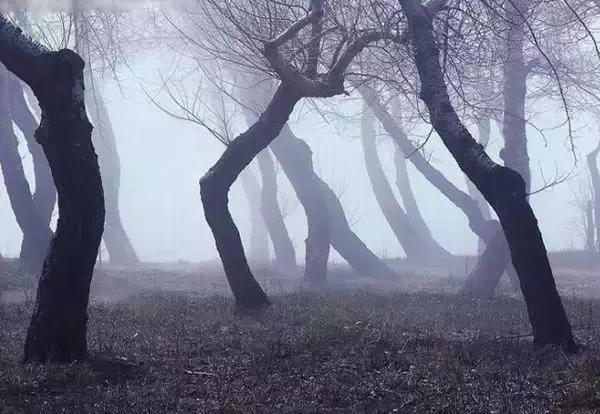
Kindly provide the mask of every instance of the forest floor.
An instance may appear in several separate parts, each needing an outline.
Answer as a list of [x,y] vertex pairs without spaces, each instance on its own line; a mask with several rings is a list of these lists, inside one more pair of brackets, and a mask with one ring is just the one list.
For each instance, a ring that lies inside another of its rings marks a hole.
[[234,315],[223,276],[215,268],[181,264],[177,267],[150,266],[133,271],[99,268],[93,282],[89,332],[90,362],[67,365],[23,365],[19,363],[28,320],[32,310],[34,278],[25,276],[16,269],[4,269],[0,274],[0,292],[4,292],[0,306],[0,412],[200,412],[213,411],[236,412],[442,412],[446,413],[565,412],[600,412],[600,293],[598,272],[557,271],[557,279],[576,335],[585,348],[579,356],[568,356],[555,347],[533,351],[525,305],[517,295],[510,296],[505,285],[496,299],[487,300],[464,300],[453,294],[465,280],[459,271],[403,272],[401,281],[377,281],[355,278],[342,269],[331,271],[331,288],[324,292],[311,291],[301,284],[297,276],[287,278],[265,269],[256,272],[275,305],[259,315],[244,317]]

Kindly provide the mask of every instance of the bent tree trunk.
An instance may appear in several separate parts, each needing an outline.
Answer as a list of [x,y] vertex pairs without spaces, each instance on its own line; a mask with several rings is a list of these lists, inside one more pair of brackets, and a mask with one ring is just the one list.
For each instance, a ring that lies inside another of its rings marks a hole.
[[435,260],[440,255],[449,255],[431,238],[426,239],[424,234],[418,232],[411,222],[408,215],[396,199],[381,164],[377,150],[376,135],[373,114],[365,101],[361,121],[361,139],[364,158],[368,176],[378,205],[384,217],[403,248],[408,259],[417,262],[424,262]]
[[34,311],[27,333],[24,351],[24,362],[43,362],[49,360],[63,362],[85,359],[87,352],[86,330],[88,317],[87,312],[90,284],[104,225],[104,207],[103,192],[97,159],[91,140],[92,127],[87,118],[84,99],[83,60],[71,50],[49,52],[25,36],[4,17],[0,17],[0,60],[7,68],[30,86],[38,98],[42,112],[41,124],[36,133],[36,139],[42,146],[50,167],[58,193],[59,216],[56,232],[50,245],[38,286]]
[[[378,277],[396,277],[396,273],[366,246],[364,242],[354,233],[350,227],[341,203],[335,193],[314,171],[312,162],[308,163],[299,163],[303,168],[299,179],[288,175],[293,186],[297,185],[292,180],[303,180],[306,185],[315,185],[308,190],[314,193],[319,192],[323,195],[327,208],[326,208],[331,234],[331,245],[348,263],[359,275]],[[279,159],[278,153],[284,151],[288,154],[293,154],[299,145],[298,141],[304,145],[310,151],[307,144],[295,136],[287,124],[283,129],[278,139],[272,144],[272,148],[285,172],[284,159]],[[296,142],[295,146],[290,143]],[[280,148],[275,149],[276,145]]]
[[277,178],[274,164],[268,148],[259,153],[257,158],[262,180],[262,186],[260,208],[261,214],[270,236],[275,254],[275,263],[278,268],[287,271],[293,271],[296,267],[296,260],[294,247],[286,227],[277,197],[278,193]]
[[[25,138],[30,155],[31,154],[34,172],[35,186],[35,190],[33,194],[33,205],[41,226],[49,228],[56,201],[56,190],[52,178],[50,168],[44,154],[41,146],[36,142],[34,134],[38,126],[38,122],[25,100],[23,84],[14,75],[10,74],[8,88],[10,95],[11,113],[13,121],[22,132]],[[28,261],[27,252],[35,252],[37,249],[29,234],[24,233],[21,248],[21,261]],[[49,237],[42,252],[45,255],[50,239]]]
[[28,242],[23,243],[20,258],[22,262],[29,270],[36,272],[40,270],[52,236],[52,232],[49,227],[40,217],[34,203],[29,184],[26,178],[18,148],[18,141],[13,128],[13,120],[11,114],[11,110],[9,88],[10,76],[6,68],[0,67],[0,164],[10,202],[18,224],[23,234],[23,240]]
[[[106,248],[109,254],[111,264],[122,266],[130,266],[139,263],[139,259],[122,223],[119,198],[121,175],[120,161],[117,149],[115,136],[111,121],[102,94],[95,85],[90,91],[86,92],[86,102],[90,116],[95,126],[92,136],[93,143],[97,153],[104,187],[104,194],[106,206],[106,222],[103,236]],[[93,84],[90,74],[86,78],[87,84]]]
[[284,171],[305,211],[308,233],[305,242],[305,268],[304,277],[307,282],[316,285],[324,285],[327,281],[327,267],[331,242],[331,228],[327,212],[328,208],[324,192],[320,191],[321,181],[313,171],[312,152],[307,144],[293,135],[287,123],[283,128],[278,138],[271,143],[270,147]]
[[222,261],[227,279],[232,290],[239,312],[271,304],[266,295],[252,274],[245,255],[239,232],[228,209],[228,193],[235,179],[251,161],[276,138],[288,119],[301,96],[295,88],[283,82],[277,89],[268,106],[252,126],[233,140],[219,159],[200,181],[200,192],[206,220],[213,234],[218,252]]
[[561,345],[567,352],[577,352],[578,348],[575,343],[567,317],[557,290],[544,243],[534,214],[528,202],[525,181],[517,172],[497,164],[490,159],[481,145],[476,142],[461,122],[450,101],[439,60],[439,50],[434,38],[432,19],[426,7],[422,6],[418,0],[399,0],[406,15],[412,36],[416,63],[421,83],[421,98],[428,108],[432,124],[446,146],[461,168],[495,210],[503,227],[510,249],[512,260],[517,272],[533,329],[534,345],[540,347],[549,344]]
[[261,201],[260,186],[257,179],[249,166],[240,173],[242,187],[246,196],[248,203],[248,211],[251,225],[249,245],[249,252],[248,256],[251,261],[257,263],[268,263],[270,259],[268,233],[263,219],[261,215],[260,206]]

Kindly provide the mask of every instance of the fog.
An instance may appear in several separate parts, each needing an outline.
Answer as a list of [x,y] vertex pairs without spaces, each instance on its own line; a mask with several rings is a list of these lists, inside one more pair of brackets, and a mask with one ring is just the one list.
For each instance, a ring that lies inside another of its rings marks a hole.
[[[198,182],[223,152],[223,145],[205,130],[197,125],[174,119],[160,111],[142,90],[160,86],[160,77],[165,71],[159,63],[174,57],[161,54],[159,60],[148,57],[134,60],[127,69],[118,73],[119,84],[110,79],[106,81],[105,98],[116,135],[121,165],[121,214],[127,231],[142,260],[153,262],[189,261],[197,262],[217,259],[213,237],[204,219]],[[556,120],[565,117],[555,102],[546,102],[547,110],[530,120],[532,124],[545,126],[544,137],[533,126],[528,129],[533,179],[531,189],[536,190],[559,174],[571,173],[570,179],[532,196],[531,203],[537,215],[548,249],[555,250],[583,248],[583,243],[576,225],[580,212],[574,202],[574,194],[587,180],[584,157],[595,146],[598,130],[592,117],[580,116],[575,122],[577,165],[568,146],[566,126],[555,128]],[[291,123],[296,134],[308,142],[314,153],[315,167],[320,176],[338,192],[355,231],[378,255],[390,258],[402,256],[403,252],[380,212],[373,195],[365,169],[357,122],[341,131],[336,119],[327,122],[307,105],[300,104]],[[435,237],[446,249],[455,254],[476,254],[476,240],[463,214],[453,206],[409,164],[410,179],[421,210]],[[299,260],[304,256],[304,239],[306,235],[306,222],[303,212],[284,174],[279,169],[280,197],[287,212],[286,220]],[[14,218],[6,192],[2,189],[0,224],[4,230],[0,250],[6,256],[18,256],[22,236]],[[464,177],[435,134],[423,147],[431,156],[432,161],[458,188],[467,191]],[[231,193],[230,208],[244,240],[248,239],[250,225],[247,202],[240,185],[236,183]],[[391,139],[381,138],[378,147],[381,159],[390,181],[394,180]],[[489,152],[495,159],[502,146],[500,132],[496,123],[492,128]],[[20,147],[27,173],[33,186],[31,158],[21,137]],[[338,101],[348,111],[360,112],[360,100],[347,98]],[[422,128],[414,133],[422,138],[428,131]],[[334,255],[333,260],[340,261],[340,256]]]

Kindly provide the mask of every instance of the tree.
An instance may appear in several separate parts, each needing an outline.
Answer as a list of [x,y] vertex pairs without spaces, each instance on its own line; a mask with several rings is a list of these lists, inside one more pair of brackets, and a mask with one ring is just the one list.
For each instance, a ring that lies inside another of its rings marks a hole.
[[49,51],[29,38],[2,15],[0,19],[0,61],[31,88],[38,98],[42,112],[42,122],[36,133],[36,138],[41,144],[48,161],[58,193],[59,205],[59,217],[56,232],[51,242],[39,282],[34,310],[27,334],[24,352],[24,362],[43,362],[48,361],[67,362],[83,359],[87,356],[86,330],[88,317],[87,310],[90,284],[104,225],[104,205],[102,185],[96,156],[91,140],[92,127],[87,118],[85,109],[83,76],[84,62],[78,55],[66,48],[57,52]]
[[526,183],[518,173],[495,163],[489,158],[482,146],[475,141],[460,120],[450,101],[439,58],[439,50],[434,36],[432,19],[428,9],[415,0],[399,0],[407,19],[411,34],[415,60],[421,83],[420,97],[427,107],[433,126],[460,167],[483,195],[497,214],[503,227],[510,248],[512,260],[518,274],[533,330],[535,347],[540,347],[549,344],[561,345],[567,352],[577,352],[578,348],[573,338],[570,325],[558,294],[542,237],[538,227],[536,218],[527,200]]

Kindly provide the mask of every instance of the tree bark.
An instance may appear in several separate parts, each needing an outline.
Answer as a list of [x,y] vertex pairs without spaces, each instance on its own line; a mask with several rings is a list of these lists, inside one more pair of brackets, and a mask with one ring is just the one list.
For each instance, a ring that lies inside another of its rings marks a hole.
[[86,71],[86,83],[92,86],[86,94],[86,102],[89,114],[95,126],[92,139],[97,152],[104,186],[104,194],[106,206],[106,222],[103,237],[111,264],[121,266],[131,266],[139,263],[139,259],[122,223],[119,200],[121,173],[120,161],[116,145],[116,139],[110,118],[101,92],[92,79],[90,72]]
[[272,242],[275,254],[275,263],[277,267],[285,271],[293,271],[296,267],[296,260],[294,247],[286,227],[277,197],[278,193],[277,177],[274,164],[268,148],[259,153],[257,158],[262,180],[262,186],[260,207],[260,211]]
[[422,6],[418,0],[399,0],[406,15],[412,36],[416,63],[421,83],[420,96],[428,108],[432,124],[446,146],[460,167],[476,186],[498,215],[509,245],[512,260],[518,274],[533,330],[534,344],[538,348],[548,344],[560,345],[568,352],[577,352],[578,348],[575,343],[567,317],[557,290],[544,243],[534,214],[528,202],[525,181],[517,172],[493,162],[480,144],[475,141],[460,120],[450,101],[439,59],[439,51],[433,33],[432,19],[426,7]]
[[268,106],[255,123],[246,131],[234,139],[208,173],[200,179],[200,192],[206,220],[214,235],[216,246],[223,264],[226,276],[233,293],[238,311],[245,311],[271,304],[266,295],[251,273],[238,230],[228,209],[228,193],[233,183],[244,168],[264,149],[276,138],[292,113],[296,103],[301,99],[300,93],[290,85],[282,83],[277,89]]
[[305,212],[308,232],[305,242],[305,266],[304,279],[311,284],[319,286],[327,283],[327,267],[331,242],[331,228],[327,212],[328,208],[325,193],[321,190],[322,182],[313,170],[312,152],[305,142],[294,136],[288,125],[285,125],[277,139],[272,142],[270,147],[290,182]]
[[36,272],[40,270],[52,236],[52,232],[47,223],[42,220],[36,208],[29,184],[25,175],[20,154],[18,148],[18,141],[13,128],[13,121],[11,111],[11,102],[9,90],[10,74],[3,66],[0,71],[0,164],[10,202],[18,224],[23,234],[23,240],[20,258],[22,262],[29,270]]
[[[29,152],[32,158],[34,172],[35,188],[33,195],[33,206],[42,228],[49,227],[56,202],[56,189],[52,180],[51,171],[41,146],[36,141],[34,135],[39,123],[25,100],[23,84],[11,73],[8,80],[8,88],[10,96],[10,109],[13,121],[22,132],[25,138]],[[29,233],[24,233],[21,248],[21,261],[28,261],[28,252],[34,252],[38,250]],[[51,237],[51,232],[45,244],[45,248],[36,255],[42,254],[39,264],[39,269]]]
[[[397,239],[403,248],[408,259],[417,262],[435,261],[440,256],[447,256],[450,254],[442,249],[431,237],[427,238],[413,226],[408,215],[396,199],[382,167],[377,150],[375,123],[374,115],[365,102],[361,120],[361,137],[364,159],[368,175],[378,206]],[[405,190],[403,195],[408,197]]]
[[248,209],[251,225],[249,245],[249,252],[248,256],[251,261],[255,263],[260,263],[264,264],[270,262],[269,242],[269,238],[266,226],[260,209],[261,201],[261,194],[259,182],[249,166],[240,173],[242,187],[243,187],[248,203]]
[[25,36],[4,17],[0,17],[0,59],[6,67],[30,86],[38,98],[42,112],[41,124],[35,135],[37,140],[42,146],[50,167],[58,193],[59,214],[57,230],[50,244],[38,286],[34,312],[28,329],[24,351],[24,362],[42,362],[49,361],[68,362],[85,358],[87,354],[86,330],[88,317],[87,312],[90,285],[104,224],[104,205],[102,185],[96,156],[91,140],[92,127],[87,118],[84,99],[83,60],[71,50],[49,52]]

